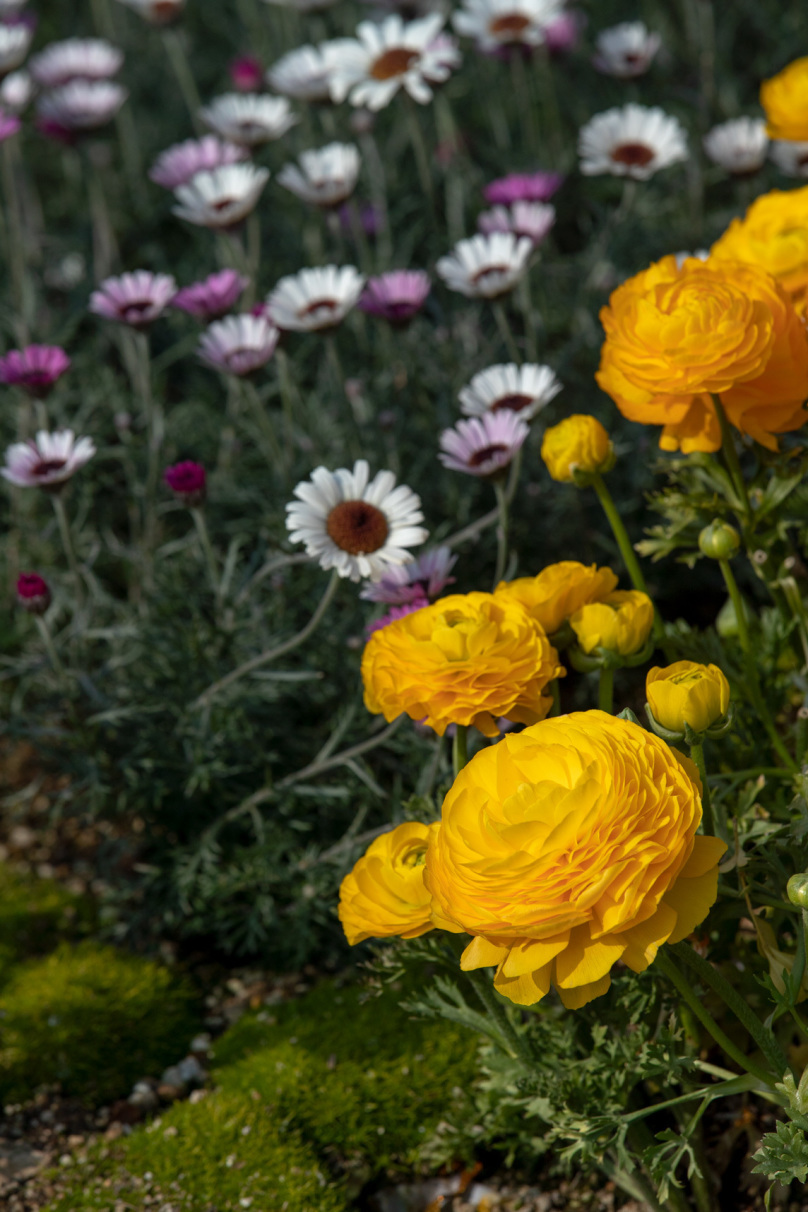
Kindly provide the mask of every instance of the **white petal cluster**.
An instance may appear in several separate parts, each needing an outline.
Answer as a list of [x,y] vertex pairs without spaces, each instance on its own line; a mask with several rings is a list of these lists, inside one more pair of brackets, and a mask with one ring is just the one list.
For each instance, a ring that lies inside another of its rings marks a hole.
[[528,47],[536,47],[545,43],[545,30],[563,15],[564,0],[463,0],[462,7],[453,14],[452,22],[457,33],[474,39],[480,51],[491,52],[507,46],[522,45]]
[[530,239],[517,237],[511,232],[498,232],[487,235],[479,234],[459,242],[450,254],[439,259],[436,265],[436,271],[450,289],[472,298],[495,298],[511,290],[526,271],[533,245]]
[[532,420],[562,389],[562,385],[551,368],[545,365],[508,363],[491,366],[478,373],[459,393],[461,411],[467,416],[481,416],[490,412],[511,411],[525,420]]
[[283,277],[267,297],[267,307],[272,320],[281,330],[305,332],[318,331],[334,327],[341,322],[358,301],[365,279],[354,266],[330,266],[314,268],[304,268],[296,274]]
[[226,229],[233,226],[252,212],[270,176],[269,170],[250,164],[231,164],[209,171],[199,172],[186,184],[177,187],[174,192],[178,205],[173,208],[173,213],[191,223],[210,228]]
[[642,75],[648,70],[661,45],[661,37],[658,33],[649,31],[642,21],[624,22],[604,30],[597,36],[594,64],[601,72],[617,78],[628,79]]
[[339,55],[335,59],[330,81],[332,99],[339,103],[347,97],[353,106],[364,106],[373,111],[385,108],[401,87],[420,105],[429,102],[433,95],[432,85],[445,82],[453,69],[460,61],[459,53],[454,45],[439,36],[444,24],[444,17],[437,13],[408,23],[394,13],[378,24],[370,21],[359,23],[356,40],[343,40]]
[[200,116],[207,126],[222,138],[242,146],[253,147],[280,138],[300,120],[292,113],[288,100],[284,97],[271,97],[266,95],[233,93],[220,96],[200,110]]
[[31,58],[28,65],[33,78],[41,88],[57,88],[74,79],[99,80],[107,79],[117,74],[123,63],[124,56],[120,49],[102,39],[86,38],[72,38],[52,43]]
[[68,428],[50,433],[41,429],[33,441],[12,444],[5,452],[6,465],[0,472],[7,481],[19,487],[42,487],[52,490],[61,485],[94,456],[96,449],[90,437],[82,437],[76,440],[74,432]]
[[788,176],[804,179],[808,177],[808,142],[798,142],[782,140],[776,140],[771,143],[770,155],[772,160],[781,172]]
[[322,148],[305,151],[299,156],[299,166],[292,164],[285,165],[277,176],[277,182],[305,202],[322,207],[332,207],[341,203],[353,193],[360,168],[360,157],[358,149],[353,145],[334,142]]
[[767,155],[769,144],[765,121],[757,118],[743,117],[725,122],[712,128],[703,139],[704,151],[711,161],[733,174],[742,175],[754,173],[762,167]]
[[266,71],[266,81],[274,91],[289,98],[313,102],[323,102],[331,99],[330,82],[335,63],[339,60],[344,43],[348,44],[348,54],[353,43],[351,39],[338,39],[315,46],[306,44],[290,51]]
[[686,134],[678,120],[657,107],[650,108],[631,103],[605,111],[593,117],[579,132],[578,150],[581,172],[585,175],[609,174],[645,180],[663,168],[688,158]]

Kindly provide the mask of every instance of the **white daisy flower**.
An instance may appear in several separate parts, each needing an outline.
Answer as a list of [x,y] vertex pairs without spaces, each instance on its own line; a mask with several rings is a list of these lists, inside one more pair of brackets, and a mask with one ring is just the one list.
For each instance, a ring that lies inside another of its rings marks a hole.
[[296,274],[282,278],[267,297],[267,308],[272,322],[282,330],[304,332],[318,331],[336,327],[356,304],[361,293],[365,279],[354,266],[329,266],[319,268],[304,268]]
[[539,202],[517,201],[508,207],[499,205],[481,213],[477,220],[478,229],[485,234],[510,231],[518,237],[528,237],[535,247],[546,237],[556,220],[556,210],[552,205]]
[[38,431],[34,440],[12,444],[5,452],[6,466],[0,469],[0,473],[9,482],[20,487],[41,487],[51,491],[58,491],[73,474],[89,461],[97,451],[90,437],[80,437],[77,441],[73,431],[68,428],[51,433],[43,430]]
[[449,469],[480,477],[499,476],[510,464],[529,434],[529,427],[523,419],[512,412],[507,411],[498,413],[487,412],[482,415],[459,421],[455,427],[443,431],[439,440],[440,449],[439,460]]
[[490,52],[509,46],[537,47],[545,43],[545,30],[563,14],[564,0],[463,0],[463,7],[452,15],[452,20],[455,30],[461,35],[473,38],[481,51]]
[[87,38],[72,38],[52,43],[29,60],[30,73],[38,85],[48,89],[60,87],[74,79],[101,80],[114,76],[121,68],[124,57],[122,51],[103,39]]
[[742,176],[755,173],[762,167],[767,155],[769,143],[765,121],[757,118],[741,117],[713,127],[704,138],[703,143],[705,152],[710,160],[732,174]]
[[156,25],[166,25],[178,19],[184,9],[186,0],[119,0],[150,23]]
[[780,171],[786,175],[798,178],[808,178],[808,142],[798,142],[782,140],[775,140],[771,142],[770,157]]
[[27,53],[33,36],[33,30],[26,24],[20,23],[10,25],[0,24],[0,77],[7,75],[21,64]]
[[581,159],[580,170],[585,175],[611,174],[630,177],[637,180],[646,180],[660,169],[687,159],[686,133],[678,120],[656,107],[648,108],[631,103],[605,111],[594,116],[579,132],[578,153]]
[[292,164],[285,165],[277,176],[277,182],[305,202],[322,207],[332,207],[341,203],[353,193],[360,168],[359,150],[353,145],[334,142],[320,149],[304,151],[299,157],[299,166]]
[[45,123],[70,132],[77,132],[94,130],[110,121],[122,106],[128,95],[127,90],[115,82],[108,80],[88,80],[76,79],[61,87],[50,91],[39,98],[37,105],[38,112]]
[[461,411],[467,416],[481,416],[502,411],[511,411],[526,421],[533,419],[562,389],[562,385],[551,368],[545,365],[508,363],[493,365],[478,373],[459,393]]
[[258,94],[242,94],[234,93],[221,96],[199,111],[204,123],[221,137],[239,145],[253,147],[282,137],[300,119],[291,112],[288,100],[284,97],[274,97]]
[[217,229],[226,229],[234,226],[254,210],[260,195],[270,177],[269,170],[250,164],[232,164],[195,174],[188,183],[177,187],[173,192],[179,204],[172,209],[174,214],[196,225]]
[[294,99],[316,102],[330,101],[330,80],[336,57],[339,53],[341,42],[353,43],[348,38],[323,43],[318,46],[306,44],[289,52],[266,71],[266,81],[275,92]]
[[658,33],[649,31],[642,21],[621,23],[602,31],[596,37],[596,53],[593,59],[594,66],[603,73],[622,79],[634,78],[643,74],[648,70],[661,45],[661,37]]
[[202,362],[214,369],[237,376],[248,375],[268,363],[275,350],[279,337],[279,332],[266,317],[246,314],[228,316],[210,325],[200,339],[197,352]]
[[428,536],[428,531],[419,524],[423,521],[420,498],[405,485],[396,486],[396,477],[391,471],[381,471],[369,483],[369,464],[361,459],[355,462],[353,470],[342,468],[332,472],[321,466],[312,473],[311,478],[298,484],[293,491],[297,500],[288,503],[286,523],[291,541],[304,543],[308,555],[316,557],[323,569],[335,568],[341,577],[378,581],[390,567],[407,563],[412,559],[409,548],[420,545]]
[[495,298],[510,291],[524,274],[533,246],[529,239],[516,237],[510,232],[497,232],[487,235],[479,234],[459,242],[450,254],[439,259],[436,265],[437,272],[449,288],[471,298]]
[[399,15],[389,15],[379,24],[364,20],[357,28],[357,40],[344,40],[339,56],[335,60],[331,76],[331,97],[337,103],[348,97],[352,105],[378,111],[387,105],[402,86],[417,103],[424,104],[432,100],[433,92],[430,86],[447,80],[452,67],[459,65],[460,57],[455,47],[447,46],[445,38],[437,42],[444,20],[442,14],[434,14],[406,24]]
[[27,108],[33,96],[34,88],[33,82],[28,72],[20,69],[8,75],[0,83],[0,106],[8,112],[18,114]]

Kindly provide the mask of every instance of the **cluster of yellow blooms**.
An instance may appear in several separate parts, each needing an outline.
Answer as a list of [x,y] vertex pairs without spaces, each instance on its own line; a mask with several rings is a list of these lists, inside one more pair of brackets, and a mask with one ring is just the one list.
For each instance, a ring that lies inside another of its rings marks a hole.
[[[528,726],[482,748],[458,774],[435,824],[408,823],[378,837],[342,883],[339,914],[350,943],[373,937],[414,937],[436,928],[471,936],[460,961],[464,970],[495,966],[495,988],[517,1004],[534,1004],[555,987],[566,1007],[578,1007],[607,990],[617,960],[639,973],[652,963],[661,944],[685,938],[704,919],[715,898],[723,841],[699,832],[702,788],[696,766],[661,738],[700,737],[726,725],[731,690],[719,668],[683,661],[648,672],[646,690],[651,733],[632,721],[596,710],[549,718],[554,680],[566,674],[556,649],[573,644],[573,657],[634,664],[646,657],[654,607],[645,592],[619,590],[613,571],[565,560],[536,575],[498,584],[493,593],[451,594],[374,632],[361,660],[366,706],[391,721],[404,713],[443,734],[449,725],[474,726],[488,738],[498,737],[501,718]],[[808,187],[761,197],[718,240],[707,259],[666,257],[617,287],[601,316],[606,335],[597,380],[628,419],[661,426],[663,450],[718,451],[729,425],[774,450],[777,436],[804,425],[808,392]],[[597,418],[575,414],[544,432],[541,455],[553,480],[602,487],[601,475],[615,462],[612,442]],[[764,84],[763,98],[772,137],[808,140],[808,58]]]

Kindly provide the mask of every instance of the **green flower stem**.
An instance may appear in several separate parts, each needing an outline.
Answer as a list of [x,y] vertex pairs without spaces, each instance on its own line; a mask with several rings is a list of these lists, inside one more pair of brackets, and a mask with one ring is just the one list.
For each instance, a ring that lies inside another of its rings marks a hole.
[[198,136],[205,132],[199,114],[201,102],[198,90],[182,42],[182,36],[175,29],[167,29],[162,32],[163,43],[195,130]]
[[287,434],[287,441],[291,447],[294,439],[297,406],[299,402],[296,393],[289,360],[285,350],[276,348],[275,359],[278,369],[278,380]]
[[466,974],[480,1000],[512,1055],[523,1062],[528,1069],[532,1069],[534,1065],[534,1058],[528,1044],[515,1029],[509,1018],[505,1007],[485,971],[477,970]]
[[560,687],[558,678],[554,678],[548,688],[552,696],[553,701],[553,705],[549,713],[550,717],[561,715]]
[[246,232],[246,251],[247,275],[250,280],[245,292],[243,303],[243,311],[249,311],[255,301],[261,258],[261,230],[260,219],[258,211],[254,210],[247,219]]
[[217,615],[221,609],[222,603],[221,585],[217,560],[211,542],[203,510],[198,507],[191,507],[190,510],[200,543],[205,561],[212,591],[215,598]]
[[611,714],[613,709],[613,694],[614,670],[602,665],[599,675],[598,700],[598,706],[600,710]]
[[704,833],[715,836],[715,825],[704,755],[703,743],[695,743],[690,746],[690,755],[698,769],[702,784],[702,807],[703,811],[702,824]]
[[51,664],[56,674],[62,676],[64,673],[64,668],[56,650],[50,630],[44,617],[40,615],[35,615],[35,622],[44,646]]
[[633,548],[627,531],[601,473],[597,472],[592,475],[592,483],[616,540],[627,571],[635,589],[648,595],[647,586],[638,560]]
[[468,760],[468,725],[456,724],[452,747],[452,755],[454,776],[456,777],[466,764]]
[[655,965],[675,988],[682,999],[720,1047],[737,1065],[768,1086],[773,1087],[782,1074],[774,1077],[745,1055],[722,1030],[706,1009],[668,953],[664,949],[660,949],[654,961]]
[[681,942],[672,946],[673,953],[721,998],[742,1024],[764,1056],[779,1081],[789,1069],[788,1061],[773,1033],[767,1030],[745,1001],[725,978],[706,960],[701,957],[689,944]]
[[524,319],[525,331],[525,343],[528,362],[536,362],[538,355],[536,329],[536,314],[533,309],[531,294],[529,273],[525,272],[520,280],[518,288],[519,299]]
[[361,148],[364,162],[367,166],[372,204],[379,218],[379,231],[377,243],[377,262],[379,271],[389,269],[392,258],[392,243],[390,229],[385,168],[372,132],[361,136]]
[[269,649],[245,662],[210,686],[193,702],[192,707],[196,709],[207,706],[216,695],[242,677],[286,654],[302,644],[313,634],[322,621],[334,597],[340,579],[338,572],[334,570],[319,604],[308,622],[299,632],[274,648]]
[[512,47],[510,57],[511,77],[515,97],[521,117],[523,141],[531,156],[535,157],[539,151],[540,145],[536,121],[536,107],[531,96],[530,83],[527,75],[524,58],[520,46]]
[[494,583],[494,589],[505,576],[508,552],[509,514],[508,508],[509,502],[506,488],[503,481],[496,479],[494,483],[498,512],[498,522],[496,534],[497,538],[497,553]]
[[77,605],[81,605],[83,600],[83,585],[72,539],[71,531],[69,522],[61,494],[57,490],[51,497],[66,558],[74,585]]
[[501,339],[506,346],[510,357],[517,365],[521,365],[522,361],[503,303],[500,299],[494,299],[492,303],[492,308]]
[[415,158],[421,186],[431,214],[434,220],[435,215],[434,200],[434,192],[429,158],[415,102],[407,94],[405,98],[409,127],[410,138]]
[[745,481],[736,449],[734,437],[722,403],[719,396],[714,394],[712,397],[715,410],[720,424],[722,439],[722,452],[738,498],[741,503],[741,516],[740,520],[745,534],[753,521],[752,510]]
[[725,581],[734,609],[737,621],[739,640],[744,654],[747,676],[751,698],[774,748],[788,769],[793,771],[797,768],[776,728],[762,694],[755,656],[751,646],[746,617],[745,605],[728,559],[719,559],[718,563]]
[[22,220],[13,161],[12,140],[4,141],[2,149],[2,173],[6,207],[6,244],[16,312],[15,321],[15,333],[22,344],[27,344],[29,337],[28,308],[28,286],[25,262],[25,245],[23,235]]
[[239,381],[243,396],[251,412],[260,436],[263,452],[269,463],[274,466],[279,475],[283,475],[284,469],[284,457],[271,419],[268,414],[265,404],[261,400],[254,384],[247,377],[241,377]]

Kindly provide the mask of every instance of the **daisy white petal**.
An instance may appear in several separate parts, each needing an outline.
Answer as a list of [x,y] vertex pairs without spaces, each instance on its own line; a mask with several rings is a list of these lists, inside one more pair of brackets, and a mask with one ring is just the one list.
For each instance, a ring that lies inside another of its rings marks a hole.
[[658,33],[649,31],[642,21],[621,23],[602,31],[597,37],[594,64],[601,72],[619,78],[628,79],[642,75],[648,70],[661,45],[661,37]]
[[179,205],[173,208],[175,215],[196,225],[224,229],[234,226],[254,210],[260,195],[270,177],[269,170],[250,164],[232,164],[206,172],[199,172],[186,184],[177,187],[174,192]]
[[579,132],[578,150],[581,172],[586,175],[611,174],[645,181],[660,169],[688,158],[685,131],[677,119],[664,113],[661,109],[629,104],[620,108],[614,108],[596,115]]
[[767,156],[769,142],[764,119],[743,117],[725,122],[711,129],[703,140],[704,149],[709,159],[733,175],[742,176],[753,174],[761,168]]
[[546,365],[508,363],[491,366],[477,374],[459,393],[462,412],[468,416],[483,416],[488,413],[511,411],[526,421],[534,418],[563,388],[553,371]]
[[300,120],[291,110],[287,98],[255,94],[243,94],[233,93],[221,96],[200,110],[201,119],[219,136],[238,145],[253,147],[279,138]]
[[65,482],[94,456],[96,449],[91,439],[84,436],[77,441],[72,430],[64,430],[51,433],[39,431],[33,441],[12,444],[6,451],[4,468],[0,469],[0,474],[11,483],[20,487],[41,487],[51,491],[58,491]]
[[437,272],[450,289],[470,297],[495,298],[510,291],[525,273],[533,245],[528,238],[519,239],[510,232],[498,232],[488,235],[478,235],[458,243],[450,255],[440,258],[436,265]]
[[281,279],[266,300],[268,311],[274,323],[282,330],[295,331],[319,331],[337,326],[356,303],[364,285],[364,278],[354,266],[332,267],[308,268]]
[[320,149],[304,151],[299,155],[299,166],[287,163],[277,175],[277,182],[305,202],[322,207],[331,207],[341,204],[353,193],[360,168],[360,156],[357,148],[353,145],[334,142]]
[[453,14],[452,21],[455,29],[459,34],[474,39],[479,50],[486,52],[493,52],[503,48],[519,46],[530,48],[544,44],[547,28],[555,22],[563,11],[563,0],[463,0],[462,7]]
[[509,465],[527,437],[529,429],[525,421],[511,411],[495,413],[489,412],[481,416],[458,422],[454,429],[445,430],[440,437],[440,460],[447,468],[482,477],[496,476]]

